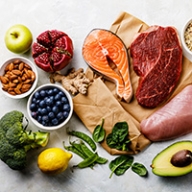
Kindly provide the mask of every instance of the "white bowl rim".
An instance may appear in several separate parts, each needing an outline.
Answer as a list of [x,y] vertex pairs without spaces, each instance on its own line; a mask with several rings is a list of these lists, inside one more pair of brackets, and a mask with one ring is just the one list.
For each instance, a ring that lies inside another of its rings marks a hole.
[[3,75],[4,71],[5,68],[7,64],[14,60],[18,59],[30,65],[30,66],[35,73],[36,77],[36,78],[32,86],[29,91],[26,92],[22,94],[16,95],[12,95],[2,89],[2,85],[0,82],[0,88],[3,94],[10,98],[16,99],[20,99],[24,98],[28,96],[33,92],[37,85],[38,81],[38,72],[36,67],[34,63],[30,60],[24,57],[18,56],[14,57],[12,57],[4,61],[4,62],[0,67],[0,75]]
[[[73,113],[73,103],[72,98],[68,91],[61,86],[61,85],[49,83],[48,83],[41,85],[33,91],[33,92],[30,96],[27,103],[27,109],[28,115],[32,122],[39,128],[43,130],[50,131],[56,130],[61,128],[65,126],[67,124],[71,117]],[[70,106],[70,111],[68,117],[60,124],[56,126],[44,126],[41,124],[31,116],[30,106],[31,102],[31,100],[33,96],[35,93],[36,92],[42,89],[47,88],[49,87],[56,87],[62,91],[64,92],[68,99]]]
[[192,51],[190,51],[190,50],[186,44],[184,37],[185,31],[189,24],[192,23],[192,18],[188,19],[187,21],[183,26],[181,34],[181,39],[183,46],[184,47],[186,52],[190,55],[192,55]]

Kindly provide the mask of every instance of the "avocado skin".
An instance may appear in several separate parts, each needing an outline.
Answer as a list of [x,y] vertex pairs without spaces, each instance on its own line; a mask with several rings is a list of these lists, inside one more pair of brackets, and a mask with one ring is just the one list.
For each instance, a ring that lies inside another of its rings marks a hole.
[[173,177],[182,176],[192,172],[192,162],[190,165],[183,167],[177,167],[172,165],[171,163],[171,159],[174,154],[181,150],[185,150],[184,149],[192,151],[192,141],[188,140],[183,140],[185,141],[179,141],[172,144],[166,148],[156,155],[152,161],[151,167],[152,169],[152,171],[155,175],[165,177]]

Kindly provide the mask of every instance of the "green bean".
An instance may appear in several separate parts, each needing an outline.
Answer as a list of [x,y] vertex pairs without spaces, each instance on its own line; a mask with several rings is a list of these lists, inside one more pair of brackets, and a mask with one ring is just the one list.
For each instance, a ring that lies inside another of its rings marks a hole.
[[71,130],[73,131],[69,131],[68,129],[68,134],[73,135],[71,136],[75,136],[81,139],[87,143],[88,143],[90,147],[91,147],[94,152],[96,149],[97,148],[95,143],[91,137],[90,137],[86,134],[82,132]]
[[[82,142],[81,147],[81,148],[85,155],[87,155],[89,157],[93,155],[94,153],[85,145],[86,144]],[[101,157],[97,154],[98,157],[96,161],[94,162],[101,164],[103,164],[107,163],[108,160],[105,158]]]
[[83,142],[79,143],[75,143],[75,141],[71,142],[70,141],[71,146],[72,146],[81,153],[86,157],[84,158],[88,157],[84,152],[81,147],[81,143]]
[[86,159],[87,157],[83,152],[82,154],[79,150],[78,151],[76,147],[75,149],[75,147],[71,145],[72,146],[65,146],[63,142],[63,145],[65,149],[74,153],[81,157],[81,158]]
[[76,165],[72,167],[84,168],[89,167],[96,161],[98,156],[97,155],[96,153],[91,156],[87,158],[82,161],[77,165]]
[[103,157],[98,156],[97,160],[95,161],[100,164],[104,164],[108,162],[108,159],[107,159]]

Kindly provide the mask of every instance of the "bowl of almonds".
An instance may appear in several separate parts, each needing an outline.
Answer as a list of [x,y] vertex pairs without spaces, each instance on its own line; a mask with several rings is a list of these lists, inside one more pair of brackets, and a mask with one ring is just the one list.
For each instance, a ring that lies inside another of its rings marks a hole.
[[34,64],[29,60],[23,57],[16,57],[7,60],[3,63],[0,69],[0,88],[3,93],[10,98],[19,99],[29,96],[37,86],[38,76],[37,70],[35,64]]

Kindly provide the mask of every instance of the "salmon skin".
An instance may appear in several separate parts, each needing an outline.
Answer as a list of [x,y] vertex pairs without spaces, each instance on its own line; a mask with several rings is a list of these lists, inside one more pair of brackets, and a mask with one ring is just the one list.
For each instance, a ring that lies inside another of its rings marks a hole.
[[87,36],[85,39],[82,50],[82,54],[85,61],[93,70],[100,74],[105,78],[112,81],[116,84],[116,93],[119,98],[129,103],[132,97],[133,93],[130,77],[129,70],[129,63],[127,49],[124,44],[122,40],[114,33],[108,30],[102,29],[93,29]]

